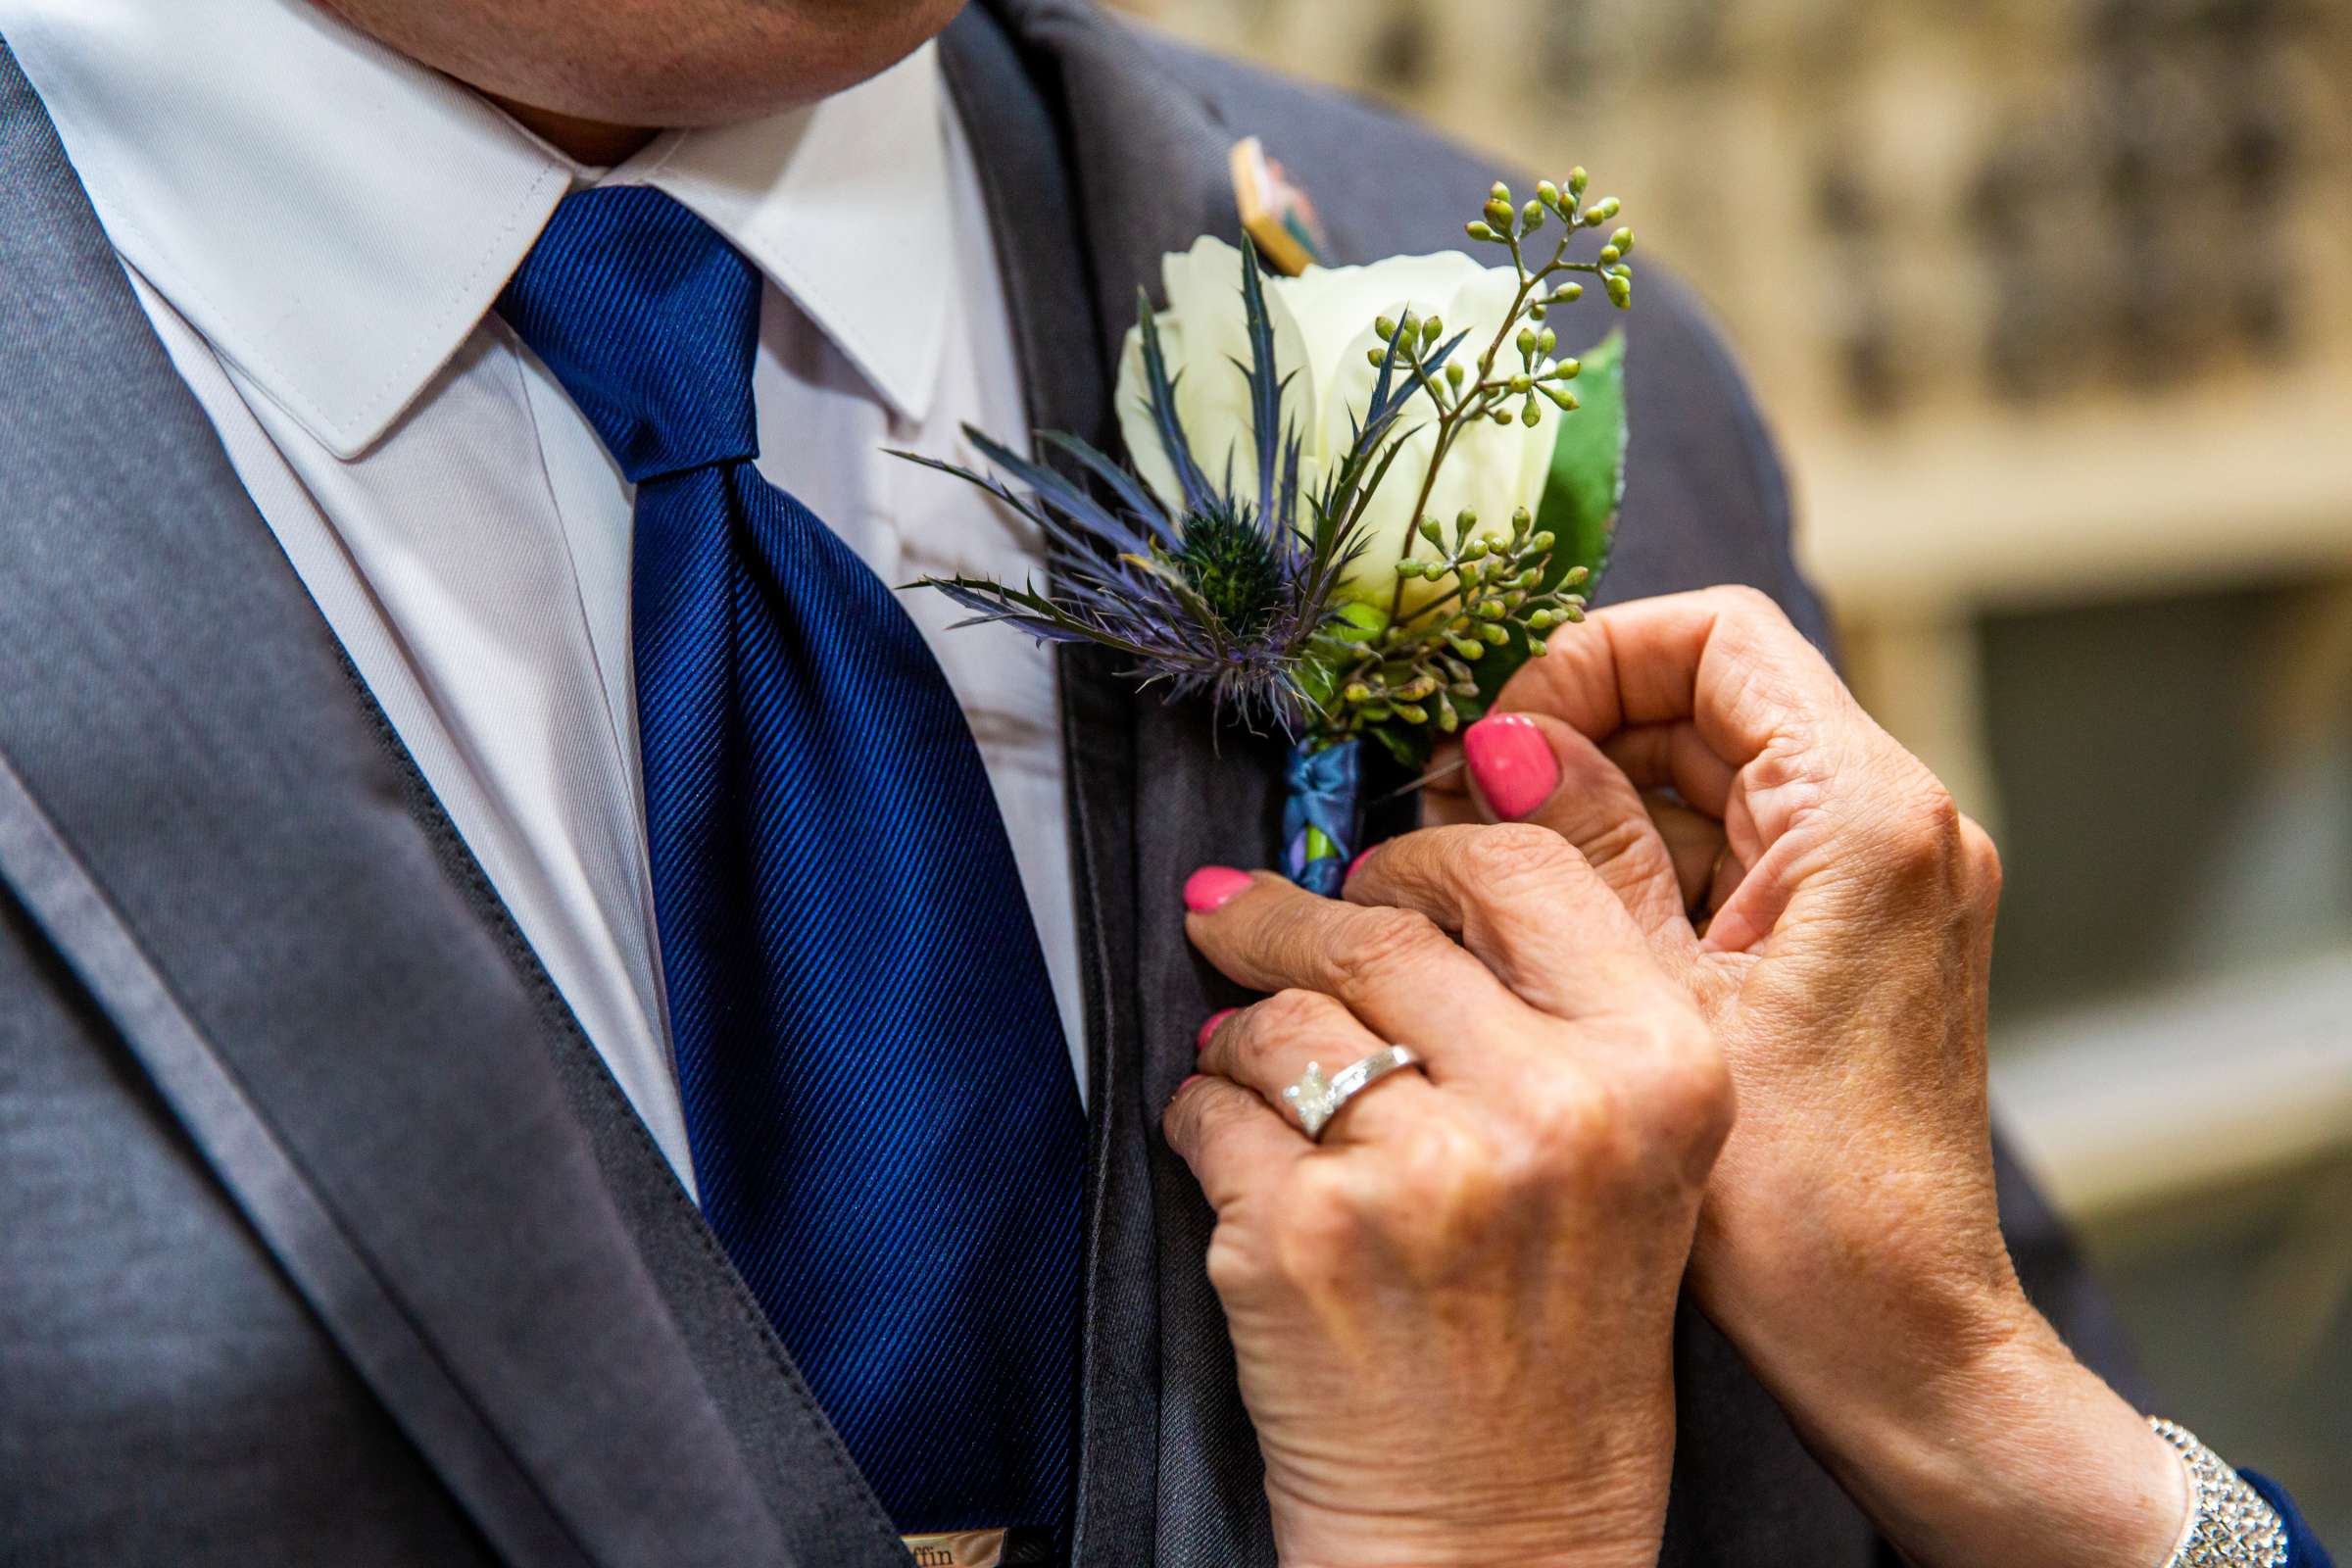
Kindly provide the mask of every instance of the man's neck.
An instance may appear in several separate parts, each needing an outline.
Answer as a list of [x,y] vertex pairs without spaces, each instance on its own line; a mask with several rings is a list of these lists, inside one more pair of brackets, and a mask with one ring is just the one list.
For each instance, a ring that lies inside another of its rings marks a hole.
[[576,162],[601,168],[618,165],[648,144],[660,133],[655,129],[589,121],[493,96],[491,100],[520,123]]

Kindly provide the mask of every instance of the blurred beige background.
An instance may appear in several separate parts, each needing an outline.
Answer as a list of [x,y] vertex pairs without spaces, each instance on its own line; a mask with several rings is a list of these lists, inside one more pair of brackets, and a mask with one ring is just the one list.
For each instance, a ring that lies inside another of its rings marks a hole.
[[2327,1540],[2352,1542],[2352,0],[1123,0],[1174,33],[1391,102],[1520,166],[1556,175],[1580,162],[1624,202],[1650,261],[1668,260],[1711,301],[1744,359],[1791,464],[1809,564],[1837,610],[1848,669],[1870,707],[1997,830],[2010,869],[1995,995],[1996,1096],[2019,1144],[2099,1257],[2180,1419],[2296,1489]]

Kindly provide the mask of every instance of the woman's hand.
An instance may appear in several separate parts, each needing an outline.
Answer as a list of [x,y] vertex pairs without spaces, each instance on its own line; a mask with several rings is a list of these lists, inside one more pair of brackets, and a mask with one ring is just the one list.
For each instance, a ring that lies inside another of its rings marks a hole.
[[[1418,835],[1414,855],[1429,916],[1317,899],[1275,876],[1208,868],[1187,886],[1192,940],[1229,977],[1270,997],[1204,1027],[1200,1069],[1169,1105],[1165,1131],[1217,1210],[1207,1266],[1229,1319],[1285,1568],[1651,1566],[1658,1549],[1673,1446],[1670,1325],[1702,1190],[1733,1114],[1728,1074],[1696,1007],[1645,951],[1642,932],[1575,850],[1541,828],[1453,828]],[[1281,1094],[1314,1062],[1333,1072],[1394,1042],[1410,1046],[1427,1064],[1370,1084],[1310,1144]]]
[[[1994,848],[1929,772],[1866,717],[1822,658],[1760,594],[1724,589],[1611,608],[1522,669],[1491,717],[1464,739],[1485,810],[1457,794],[1450,814],[1541,822],[1584,850],[1711,1018],[1738,1084],[1742,1114],[1713,1177],[1692,1258],[1695,1295],[1779,1397],[1810,1444],[1913,1562],[1932,1568],[1988,1563],[2150,1568],[2169,1554],[2187,1502],[2180,1463],[2127,1404],[2073,1359],[2021,1291],[1998,1227],[1985,1091],[1985,989],[2000,873]],[[1375,852],[1348,882],[1348,898],[1423,909],[1441,919],[1455,897],[1430,891],[1436,874],[1409,839]]]

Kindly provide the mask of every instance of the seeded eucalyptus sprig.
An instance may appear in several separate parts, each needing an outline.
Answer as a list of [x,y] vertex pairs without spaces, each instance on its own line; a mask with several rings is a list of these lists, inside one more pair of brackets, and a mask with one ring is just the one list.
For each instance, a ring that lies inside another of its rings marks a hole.
[[[1515,210],[1507,183],[1494,183],[1482,218],[1466,223],[1471,240],[1507,248],[1519,282],[1509,309],[1475,367],[1475,380],[1457,357],[1448,361],[1440,374],[1420,357],[1444,336],[1441,320],[1416,320],[1409,311],[1397,322],[1382,317],[1374,328],[1438,410],[1434,452],[1410,515],[1426,536],[1435,524],[1425,515],[1435,483],[1461,431],[1480,417],[1506,424],[1515,416],[1531,428],[1542,422],[1539,395],[1564,413],[1576,412],[1581,402],[1569,386],[1583,371],[1578,359],[1556,360],[1557,332],[1543,322],[1550,307],[1580,301],[1586,288],[1567,273],[1598,276],[1614,306],[1628,310],[1632,299],[1632,269],[1625,259],[1636,243],[1631,227],[1619,227],[1592,262],[1571,261],[1568,252],[1577,235],[1618,219],[1623,205],[1613,196],[1586,206],[1589,172],[1579,166],[1563,185],[1540,181],[1536,196]],[[1532,264],[1526,244],[1556,216],[1561,229],[1549,259]],[[1391,601],[1392,617],[1404,614],[1405,576],[1401,571]]]
[[1452,586],[1401,622],[1393,622],[1372,638],[1339,678],[1321,722],[1335,737],[1358,734],[1397,720],[1415,727],[1430,725],[1448,736],[1483,710],[1484,689],[1473,666],[1511,643],[1513,628],[1524,634],[1527,655],[1540,658],[1546,650],[1546,636],[1558,626],[1583,621],[1588,605],[1581,592],[1591,573],[1584,565],[1572,566],[1547,586],[1547,570],[1557,542],[1553,533],[1539,529],[1525,508],[1515,510],[1508,539],[1479,534],[1475,513],[1458,514],[1450,537],[1435,518],[1423,520],[1419,532],[1443,553],[1435,560],[1405,559],[1396,565],[1399,579],[1450,580]]
[[[1482,218],[1465,225],[1471,240],[1506,249],[1519,281],[1509,311],[1472,367],[1447,344],[1442,365],[1424,360],[1446,338],[1444,321],[1407,313],[1374,323],[1382,347],[1367,352],[1412,381],[1436,410],[1434,449],[1414,504],[1412,527],[1439,555],[1416,558],[1409,538],[1396,560],[1386,626],[1348,647],[1349,660],[1326,689],[1319,725],[1333,736],[1370,735],[1410,764],[1426,754],[1431,730],[1447,735],[1481,714],[1505,673],[1488,660],[1493,653],[1514,667],[1520,657],[1542,657],[1554,628],[1583,620],[1592,566],[1552,558],[1560,540],[1523,508],[1514,511],[1508,536],[1481,530],[1475,513],[1457,514],[1450,531],[1425,509],[1460,434],[1479,419],[1540,425],[1543,400],[1565,416],[1583,406],[1574,385],[1585,372],[1580,359],[1556,357],[1557,333],[1544,319],[1551,308],[1580,301],[1586,288],[1572,273],[1595,277],[1620,311],[1632,303],[1634,231],[1618,226],[1592,262],[1570,260],[1570,245],[1581,233],[1617,220],[1623,208],[1614,196],[1587,204],[1589,174],[1580,167],[1561,184],[1543,180],[1534,197],[1516,209],[1507,184],[1494,184]],[[1549,257],[1533,254],[1527,242],[1556,220],[1559,232]],[[1407,587],[1418,580],[1443,586],[1436,598],[1415,598]],[[1613,343],[1606,357],[1612,373],[1622,370]]]

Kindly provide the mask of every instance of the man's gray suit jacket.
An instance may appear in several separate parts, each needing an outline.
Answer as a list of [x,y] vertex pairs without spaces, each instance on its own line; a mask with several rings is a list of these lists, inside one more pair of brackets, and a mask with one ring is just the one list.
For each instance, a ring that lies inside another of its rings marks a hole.
[[[347,662],[150,330],[34,93],[0,49],[0,1561],[10,1564],[589,1564],[679,1568],[882,1568],[907,1559],[780,1347]],[[1177,888],[1197,864],[1258,862],[1278,820],[1277,758],[1228,739],[1218,758],[1198,713],[1138,702],[1095,660],[1067,665],[1065,718],[1091,1066],[1087,1327],[1074,1557],[1089,1568],[1273,1563],[1256,1454],[1202,1256],[1210,1216],[1156,1132],[1156,1112],[1189,1070],[1194,1027],[1230,996],[1186,948]],[[1393,117],[1148,39],[1075,0],[1002,0],[951,28],[945,56],[994,215],[1034,422],[1108,438],[1110,355],[1161,252],[1236,227],[1227,148],[1257,133],[1319,202],[1339,261],[1445,246],[1494,171]],[[1769,592],[1818,638],[1822,613],[1791,564],[1785,486],[1755,411],[1722,348],[1683,294],[1654,277],[1632,319],[1635,447],[1613,598],[1736,580]],[[1678,1342],[1681,1434],[1667,1563],[1857,1565],[1889,1559],[1715,1332],[1687,1311]],[[2093,1359],[2112,1363],[2112,1341],[2057,1227],[2014,1179],[2011,1234],[2031,1285]]]

